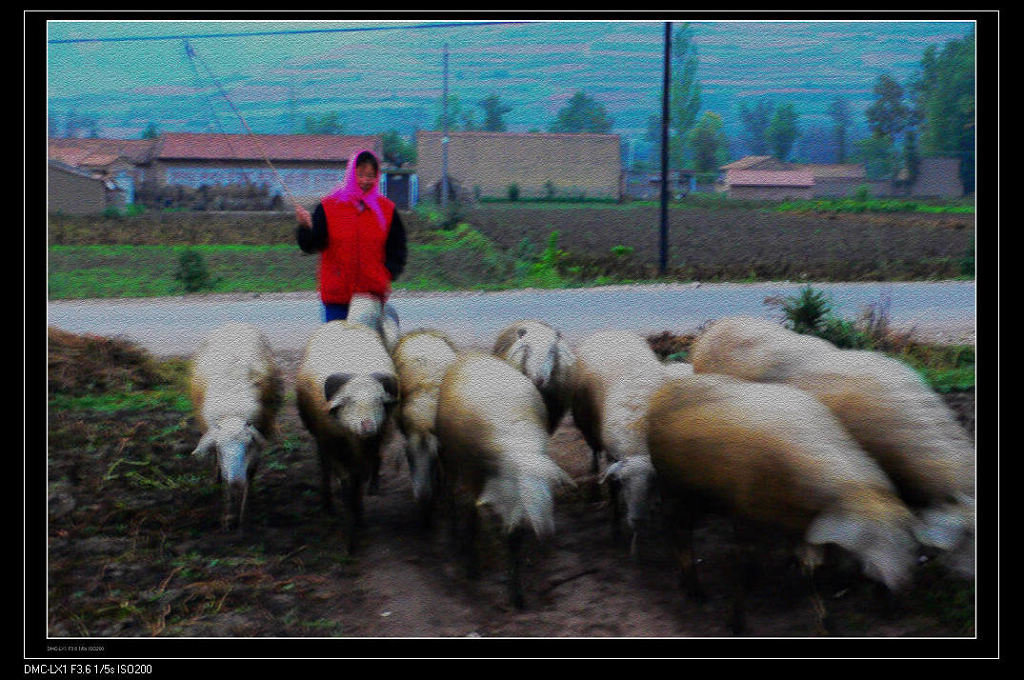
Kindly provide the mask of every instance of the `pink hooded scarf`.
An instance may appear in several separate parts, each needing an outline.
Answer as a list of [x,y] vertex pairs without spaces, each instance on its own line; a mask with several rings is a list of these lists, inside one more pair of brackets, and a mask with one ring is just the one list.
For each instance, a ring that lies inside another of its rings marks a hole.
[[[357,150],[350,157],[347,164],[343,182],[330,192],[327,197],[340,201],[348,202],[358,207],[360,201],[375,213],[382,228],[386,227],[384,215],[380,202],[381,195],[379,191],[379,175],[380,161],[372,151],[366,150]],[[377,161],[378,177],[372,188],[364,193],[360,188],[356,179],[356,158],[364,152],[368,153]]]

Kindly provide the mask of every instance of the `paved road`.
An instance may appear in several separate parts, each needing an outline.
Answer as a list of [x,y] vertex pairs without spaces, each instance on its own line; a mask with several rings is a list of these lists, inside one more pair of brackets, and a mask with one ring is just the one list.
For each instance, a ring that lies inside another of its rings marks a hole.
[[[678,333],[691,332],[708,319],[734,314],[777,317],[779,308],[763,304],[766,296],[796,294],[800,283],[760,283],[756,284],[683,284],[605,287],[586,289],[509,291],[492,293],[396,293],[392,299],[400,313],[403,330],[426,326],[443,329],[459,344],[487,346],[506,323],[518,318],[540,318],[561,329],[571,341],[601,328],[626,327],[645,334],[667,330]],[[131,338],[159,356],[191,355],[203,336],[216,325],[232,320],[249,320],[262,327],[276,351],[299,351],[319,321],[320,307],[315,293],[262,294],[260,295],[214,295],[124,300],[53,301],[48,304],[48,323],[69,331]],[[839,315],[853,319],[865,306],[888,300],[890,318],[896,327],[914,327],[922,334],[949,341],[974,341],[975,293],[973,281],[813,284],[830,295]]]

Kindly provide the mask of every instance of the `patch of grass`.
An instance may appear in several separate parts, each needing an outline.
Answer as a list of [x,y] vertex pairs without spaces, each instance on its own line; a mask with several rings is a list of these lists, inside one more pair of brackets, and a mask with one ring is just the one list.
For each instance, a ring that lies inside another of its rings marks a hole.
[[112,413],[122,411],[141,411],[155,409],[167,409],[185,413],[190,411],[192,407],[190,400],[183,394],[170,390],[147,390],[134,392],[116,392],[75,396],[56,394],[50,398],[49,405],[53,408],[66,411],[79,411],[83,410],[104,413]]
[[889,199],[854,198],[840,198],[836,199],[812,199],[784,201],[776,206],[775,210],[782,212],[823,212],[846,213],[914,213],[937,214],[974,214],[974,206],[960,203],[931,204],[913,200],[895,198]]

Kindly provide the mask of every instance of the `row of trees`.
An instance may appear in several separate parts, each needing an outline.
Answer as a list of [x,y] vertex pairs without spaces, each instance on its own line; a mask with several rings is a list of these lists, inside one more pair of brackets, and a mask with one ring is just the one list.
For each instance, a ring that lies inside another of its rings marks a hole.
[[[827,107],[830,123],[828,129],[813,128],[800,132],[798,111],[792,102],[773,102],[764,98],[753,103],[740,102],[738,109],[744,150],[750,155],[769,155],[787,161],[798,147],[801,155],[807,155],[814,146],[830,145],[834,151],[832,162],[842,163],[851,160],[865,163],[869,177],[894,178],[905,168],[908,181],[914,180],[921,157],[955,157],[961,160],[961,176],[966,192],[974,191],[974,31],[965,38],[926,48],[919,69],[905,87],[888,74],[880,75],[873,88],[873,101],[864,113],[870,136],[856,141],[851,139],[854,117],[849,102],[839,96]],[[724,132],[722,116],[710,110],[701,114],[701,86],[697,76],[698,58],[689,24],[683,23],[675,30],[672,43],[672,81],[670,93],[669,139],[669,162],[672,169],[691,165],[699,172],[713,171],[728,159],[730,142]],[[648,118],[647,138],[652,148],[652,157],[660,157],[661,123],[660,114]]]

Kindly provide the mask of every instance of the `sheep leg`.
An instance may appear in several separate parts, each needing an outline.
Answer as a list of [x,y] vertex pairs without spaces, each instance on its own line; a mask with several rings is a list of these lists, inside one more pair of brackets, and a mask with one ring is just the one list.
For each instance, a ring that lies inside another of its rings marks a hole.
[[806,578],[809,585],[811,601],[813,607],[816,615],[816,626],[818,635],[823,636],[829,636],[831,625],[828,611],[825,606],[824,601],[820,596],[815,577],[815,565],[802,565],[802,570]]
[[621,527],[622,517],[619,494],[619,483],[609,479],[609,506],[611,518],[612,536],[614,542],[617,544],[621,537]]
[[598,502],[601,498],[601,493],[599,481],[600,457],[600,449],[592,449],[591,465],[590,468],[591,481],[588,487],[588,498],[590,502]]
[[521,578],[521,570],[523,558],[523,545],[526,533],[522,527],[516,527],[509,534],[507,539],[508,561],[508,593],[510,605],[519,611],[525,608]]
[[368,486],[366,494],[374,496],[379,495],[381,458],[378,456],[372,460]]
[[358,529],[361,524],[362,504],[360,483],[350,475],[346,475],[342,480],[342,496],[345,509],[343,525],[347,546],[347,552],[349,556],[355,554],[358,541]]
[[697,563],[694,545],[694,527],[696,520],[696,512],[689,502],[677,498],[666,502],[670,506],[669,513],[673,541],[679,565],[679,586],[689,597],[698,603],[704,602],[706,598],[698,577]]
[[733,523],[734,543],[732,565],[734,588],[734,599],[729,624],[733,634],[737,636],[746,635],[748,631],[746,615],[746,605],[747,595],[755,579],[756,568],[753,545],[754,538],[753,529],[744,522],[734,519]]
[[325,448],[325,445],[317,441],[317,451],[320,464],[320,476],[321,498],[322,507],[327,514],[333,516],[335,512],[332,493],[332,480],[331,478],[333,465]]
[[465,561],[467,578],[476,579],[480,577],[480,571],[479,556],[477,552],[477,541],[479,529],[479,515],[478,510],[475,505],[470,505],[465,515],[466,519],[466,529],[465,529],[463,550]]

